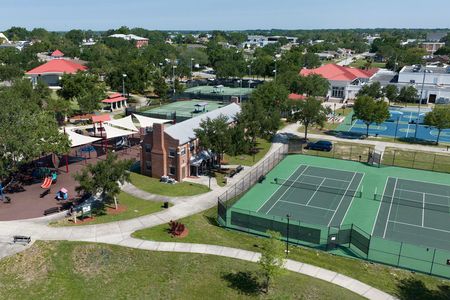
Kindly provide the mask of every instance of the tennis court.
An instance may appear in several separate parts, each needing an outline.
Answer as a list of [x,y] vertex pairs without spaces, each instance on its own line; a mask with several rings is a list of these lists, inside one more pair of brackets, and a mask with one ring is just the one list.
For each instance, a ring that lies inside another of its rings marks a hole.
[[143,112],[144,115],[153,116],[159,116],[166,119],[173,119],[174,115],[179,116],[191,118],[222,107],[227,105],[219,101],[197,100],[190,100],[188,101],[178,101],[174,102],[155,108]]
[[318,167],[305,165],[300,165],[287,179],[275,178],[273,184],[280,185],[261,207],[256,211],[259,213],[284,217],[289,214],[290,218],[313,224],[336,227],[340,226],[351,204],[353,198],[358,197],[360,198],[362,193],[359,190],[364,174],[360,173]]
[[450,186],[446,185],[393,177],[389,177],[382,195],[375,194],[375,198],[381,201],[381,203],[372,235],[385,239],[405,242],[417,245],[421,245],[443,249],[450,250]]
[[198,94],[224,95],[227,96],[239,96],[248,95],[252,93],[253,89],[251,88],[234,88],[222,86],[199,86],[195,87],[189,88],[184,91],[185,93]]
[[[428,141],[436,141],[438,135],[438,131],[436,128],[424,125],[423,122],[425,114],[431,110],[429,108],[421,109],[420,114],[417,108],[390,108],[390,118],[386,121],[380,124],[373,124],[369,126],[369,135],[377,135],[389,137],[393,137],[406,139],[411,138],[415,138]],[[365,123],[360,120],[352,121],[350,114],[343,123],[336,130],[365,134],[367,129]],[[450,129],[445,129],[441,132],[440,141],[445,142],[450,142]]]

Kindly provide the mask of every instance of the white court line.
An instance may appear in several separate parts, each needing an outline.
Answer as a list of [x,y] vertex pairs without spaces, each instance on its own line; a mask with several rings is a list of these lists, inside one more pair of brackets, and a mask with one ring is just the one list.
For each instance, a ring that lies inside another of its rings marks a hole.
[[[270,196],[260,207],[257,211],[258,213],[261,209],[272,197],[282,186],[281,184]],[[303,166],[305,165],[300,165],[289,175],[288,179],[289,178]],[[306,167],[303,171],[302,174],[308,167],[307,165]]]
[[393,201],[395,194],[396,189],[398,181],[398,178],[396,178],[395,185],[394,184],[393,194],[391,198],[391,201],[388,214],[387,221],[385,226],[384,235],[383,233],[383,238],[385,238],[386,233],[388,225],[390,218],[391,211],[392,209]]
[[323,179],[312,195],[309,199],[306,204],[308,206],[310,202],[319,190],[321,185],[325,182],[326,178],[323,178]]
[[341,204],[345,196],[345,195],[350,187],[357,173],[355,172],[353,175],[353,176],[344,193],[342,196],[340,201],[328,224],[328,227],[330,227],[330,225],[333,219]]
[[337,178],[323,177],[314,175],[304,174],[303,177],[307,177],[320,178],[325,178],[329,180],[339,181],[349,183],[349,181],[348,180],[336,179]]
[[418,191],[410,190],[398,188],[397,190],[400,191],[408,192],[412,193],[423,194],[424,196],[427,195],[438,197],[440,197],[450,199],[450,196],[443,195],[431,193],[420,192]]
[[387,222],[389,222],[403,225],[416,227],[418,228],[422,228],[430,230],[438,231],[448,233],[450,233],[450,231],[429,227],[423,226],[412,224],[396,221],[391,220]]
[[283,200],[279,200],[279,202],[289,203],[291,204],[307,207],[311,207],[317,209],[329,211],[333,211],[334,213],[334,210],[321,207],[311,205],[307,205],[299,203],[288,201]]
[[424,222],[425,208],[425,194],[423,194],[423,199],[422,214],[422,227],[424,226]]
[[[343,223],[346,216],[349,210],[352,205],[352,203],[355,198],[354,196],[353,196],[349,205],[341,221],[340,225],[342,225],[342,223]],[[360,186],[363,181],[365,174],[363,174],[363,176],[360,181],[356,190],[357,191],[358,191]]]
[[307,166],[301,173],[292,183],[283,193],[272,206],[267,212],[266,214],[269,214],[270,212],[273,208],[287,192],[288,191],[292,188],[293,184],[298,180],[308,168],[310,166]]
[[[372,233],[371,234],[373,235],[376,225],[381,207],[383,202],[381,201],[380,202],[380,203],[376,216],[374,223],[375,222],[372,229]],[[390,178],[391,178],[393,177],[388,177],[388,179],[385,184],[381,200],[382,200],[384,197],[387,185],[388,182]]]

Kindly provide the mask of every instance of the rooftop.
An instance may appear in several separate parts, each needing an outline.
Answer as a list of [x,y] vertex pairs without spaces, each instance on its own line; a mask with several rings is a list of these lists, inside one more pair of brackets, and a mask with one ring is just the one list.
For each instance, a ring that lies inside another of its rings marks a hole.
[[317,74],[329,80],[340,81],[352,81],[358,78],[366,78],[366,79],[371,77],[380,70],[377,68],[366,70],[355,68],[341,66],[334,64],[327,64],[320,67],[313,69],[303,69],[300,71],[300,75],[305,76],[312,74]]
[[55,59],[47,62],[25,73],[28,75],[32,75],[36,74],[37,75],[51,73],[57,73],[64,74],[62,73],[73,74],[79,71],[83,71],[87,70],[87,67],[68,60],[62,59]]
[[184,144],[190,141],[195,138],[195,134],[194,129],[199,128],[201,122],[207,118],[214,119],[222,115],[226,116],[229,122],[233,121],[235,117],[241,110],[240,106],[234,103],[226,106],[204,114],[187,120],[168,127],[165,130],[166,133],[173,138],[178,140],[180,145]]
[[450,74],[450,66],[443,67],[429,66],[423,67],[425,66],[416,66],[412,65],[414,66],[406,66],[399,72],[402,73],[423,73],[425,69],[427,73],[446,74]]

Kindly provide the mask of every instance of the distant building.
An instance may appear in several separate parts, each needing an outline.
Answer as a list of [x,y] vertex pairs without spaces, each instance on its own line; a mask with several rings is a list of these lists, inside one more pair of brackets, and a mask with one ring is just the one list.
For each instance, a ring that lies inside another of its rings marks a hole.
[[242,45],[243,48],[258,47],[264,47],[270,44],[274,44],[279,42],[283,38],[287,39],[288,43],[293,45],[298,44],[298,40],[296,37],[278,36],[271,36],[253,35],[249,35],[246,41]]
[[397,85],[400,88],[404,86],[411,85],[417,89],[420,95],[422,91],[422,84],[423,86],[423,90],[422,99],[427,103],[448,103],[450,98],[450,66],[445,67],[427,66],[406,66],[399,72]]
[[80,71],[86,71],[87,67],[69,60],[63,59],[53,59],[25,73],[29,77],[30,77],[33,84],[37,84],[38,80],[42,80],[47,83],[50,88],[59,89],[60,80],[63,74],[74,74]]
[[320,75],[329,81],[330,87],[326,97],[345,100],[355,98],[358,92],[364,84],[368,82],[379,70],[378,68],[367,70],[341,66],[334,64],[327,64],[315,69],[303,69],[299,72],[301,76],[307,76],[311,74],[316,74]]
[[426,41],[429,42],[440,42],[443,38],[447,36],[448,32],[446,31],[436,31],[438,32],[433,32],[427,33]]
[[108,36],[114,38],[120,38],[129,41],[134,41],[135,43],[136,48],[140,48],[148,45],[148,41],[150,41],[146,38],[140,37],[136,35],[132,34],[115,34]]
[[53,51],[50,55],[51,58],[54,59],[58,59],[63,57],[64,55],[65,54],[61,51],[57,49],[58,50]]
[[445,43],[439,42],[423,42],[419,44],[419,48],[420,47],[426,50],[428,55],[433,55],[436,51],[445,46]]
[[174,125],[154,124],[152,130],[145,135],[142,142],[141,157],[141,173],[148,176],[159,178],[162,176],[168,176],[182,182],[185,177],[203,175],[207,170],[208,166],[217,163],[217,156],[207,149],[203,149],[199,146],[199,142],[195,135],[194,129],[199,128],[201,122],[207,118],[214,119],[222,115],[226,116],[231,124],[234,120],[235,116],[240,112],[240,106],[234,103],[196,117],[187,120]]

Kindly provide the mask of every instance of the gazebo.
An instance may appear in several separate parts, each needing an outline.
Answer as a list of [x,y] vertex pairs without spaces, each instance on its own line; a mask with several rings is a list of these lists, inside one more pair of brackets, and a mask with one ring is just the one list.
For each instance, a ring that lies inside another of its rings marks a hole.
[[124,108],[127,107],[127,98],[122,96],[120,93],[116,93],[109,95],[107,99],[102,100],[101,102],[106,104],[109,105],[105,108],[111,111],[119,110]]

